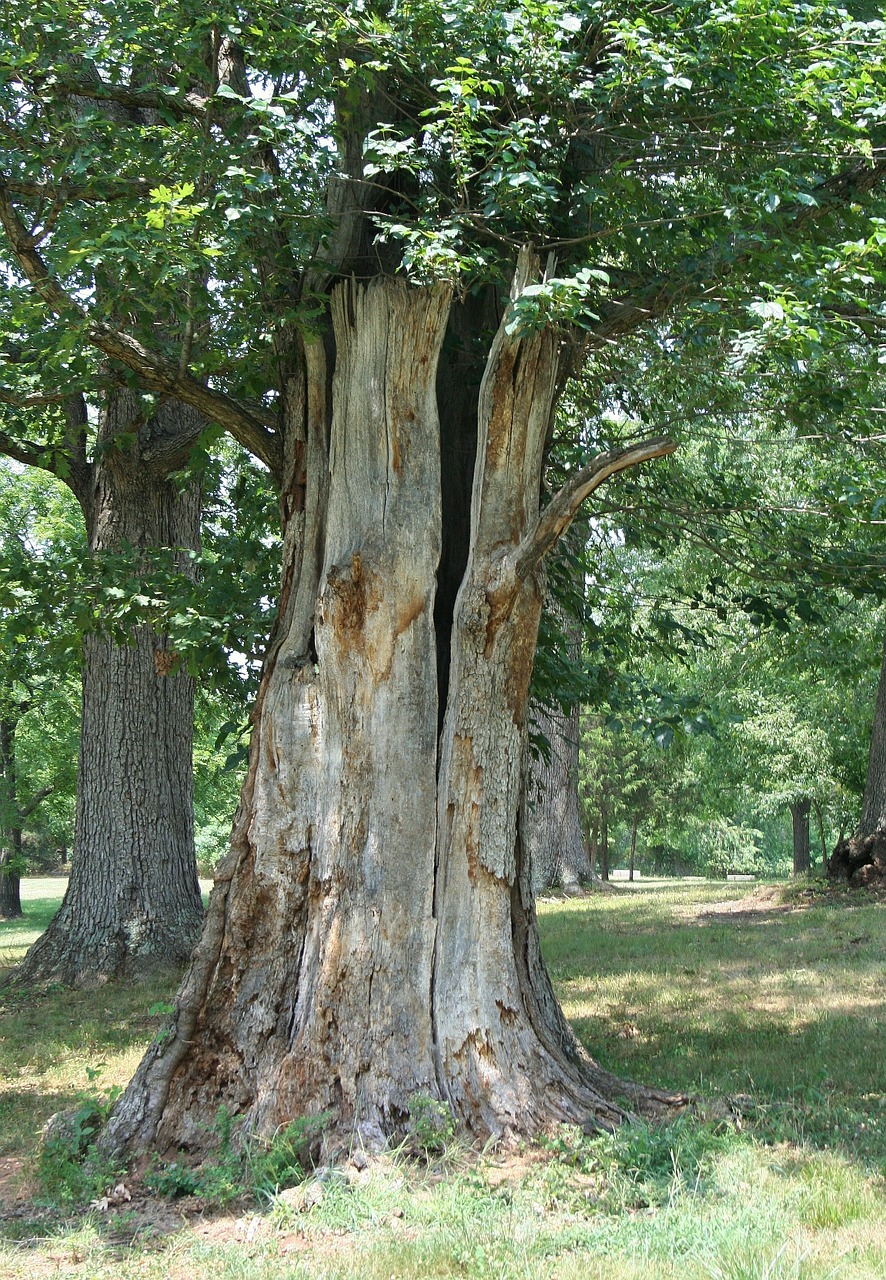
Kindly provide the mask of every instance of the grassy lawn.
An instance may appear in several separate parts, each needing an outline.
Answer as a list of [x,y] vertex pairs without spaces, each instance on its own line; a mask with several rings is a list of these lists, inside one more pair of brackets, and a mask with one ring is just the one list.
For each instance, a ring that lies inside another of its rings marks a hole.
[[[398,1153],[361,1169],[325,1171],[289,1191],[214,1205],[193,1195],[172,1201],[136,1194],[132,1202],[80,1212],[64,1202],[65,1186],[36,1182],[34,1154],[39,1130],[49,1115],[125,1084],[160,1017],[169,990],[132,986],[4,997],[0,1019],[0,1277],[75,1275],[103,1280],[215,1276],[234,1279],[463,1277],[580,1280],[886,1280],[886,1028],[882,974],[886,925],[882,905],[862,894],[832,896],[743,884],[642,882],[606,894],[539,905],[545,950],[564,1007],[584,1043],[609,1070],[700,1096],[700,1110],[659,1129],[639,1126],[590,1140],[565,1130],[542,1148],[478,1154],[450,1142],[421,1162]],[[24,924],[0,924],[0,963],[11,964],[50,919],[57,897],[27,900]],[[217,1202],[233,1195],[220,1156]]]

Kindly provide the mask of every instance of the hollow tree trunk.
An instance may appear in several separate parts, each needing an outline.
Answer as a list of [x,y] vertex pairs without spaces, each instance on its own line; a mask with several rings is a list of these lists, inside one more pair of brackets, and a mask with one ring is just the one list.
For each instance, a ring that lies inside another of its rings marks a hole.
[[[16,978],[19,983],[49,979],[76,985],[119,976],[144,976],[157,969],[183,965],[198,939],[203,913],[194,853],[192,755],[194,700],[193,679],[179,671],[165,638],[140,625],[125,644],[98,633],[85,639],[82,674],[82,717],[74,840],[69,885],[61,906],[47,932],[31,947]],[[182,407],[170,401],[143,430],[139,445],[119,450],[113,442],[118,432],[137,417],[137,405],[128,393],[119,393],[105,411],[102,436],[108,443],[95,462],[93,495],[85,510],[91,552],[132,548],[198,548],[200,497],[194,486],[184,488],[146,460],[149,441],[173,436],[181,427]]]
[[828,867],[828,878],[835,880],[847,880],[858,884],[882,882],[886,877],[886,642],[885,642],[873,722],[867,776],[861,815],[858,826],[851,837],[839,840],[832,854]]
[[[625,1113],[612,1098],[613,1080],[584,1057],[558,1009],[540,957],[528,865],[518,821],[528,693],[541,600],[534,574],[521,575],[516,550],[536,514],[542,452],[556,386],[556,343],[549,335],[521,341],[499,329],[476,403],[477,457],[462,585],[449,616],[437,608],[436,625],[450,631],[446,679],[438,678],[434,590],[442,540],[441,447],[435,372],[450,313],[450,292],[379,278],[367,285],[338,284],[331,301],[333,341],[308,345],[305,384],[289,387],[289,509],[280,615],[260,693],[249,769],[228,860],[217,876],[204,933],[177,1000],[173,1034],[152,1046],[110,1121],[109,1147],[206,1143],[206,1123],[224,1103],[252,1130],[269,1133],[296,1116],[330,1111],[333,1138],[379,1147],[405,1124],[416,1093],[441,1098],[473,1133],[531,1132],[553,1118],[615,1122]],[[441,727],[438,691],[447,689]],[[325,364],[334,351],[331,382]]]
[[810,819],[811,801],[807,796],[793,802],[789,805],[792,822],[793,874],[798,875],[808,874],[810,867]]

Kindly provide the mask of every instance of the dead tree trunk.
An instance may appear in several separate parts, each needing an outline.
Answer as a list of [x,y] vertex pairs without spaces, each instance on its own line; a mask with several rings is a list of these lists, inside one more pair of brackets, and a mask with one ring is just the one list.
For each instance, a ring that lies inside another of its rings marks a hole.
[[[541,602],[536,566],[570,516],[555,501],[539,516],[539,472],[558,380],[558,343],[550,332],[521,339],[499,325],[473,405],[476,463],[467,513],[442,489],[437,364],[452,305],[446,287],[413,288],[381,276],[367,285],[344,281],[332,291],[330,340],[307,345],[304,378],[288,388],[288,510],[281,610],[260,693],[250,763],[228,861],[218,874],[202,939],[177,999],[173,1034],[152,1047],[110,1121],[108,1145],[205,1143],[206,1121],[224,1103],[251,1129],[269,1134],[295,1116],[330,1111],[335,1138],[379,1147],[406,1123],[415,1093],[438,1097],[475,1134],[531,1133],[553,1119],[613,1123],[625,1114],[610,1077],[585,1057],[559,1011],[540,956],[528,862],[518,816],[526,739],[526,709]],[[460,521],[461,584],[449,610],[434,603],[444,520]],[[659,1105],[664,1097],[627,1089],[638,1105]],[[448,661],[440,679],[438,637],[445,632]],[[519,278],[525,283],[532,259],[523,255]]]
[[847,839],[840,839],[831,856],[827,874],[831,880],[846,880],[857,884],[878,883],[886,879],[886,641],[884,648],[873,722],[866,784],[859,823],[853,835]]

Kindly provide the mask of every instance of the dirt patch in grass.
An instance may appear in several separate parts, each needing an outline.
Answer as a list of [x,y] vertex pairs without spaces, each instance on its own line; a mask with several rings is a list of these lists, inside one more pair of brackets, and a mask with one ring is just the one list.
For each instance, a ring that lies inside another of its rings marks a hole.
[[762,886],[746,897],[705,904],[697,904],[686,908],[681,913],[684,918],[700,924],[725,923],[739,924],[756,922],[803,909],[797,904],[784,900],[779,888],[769,886]]

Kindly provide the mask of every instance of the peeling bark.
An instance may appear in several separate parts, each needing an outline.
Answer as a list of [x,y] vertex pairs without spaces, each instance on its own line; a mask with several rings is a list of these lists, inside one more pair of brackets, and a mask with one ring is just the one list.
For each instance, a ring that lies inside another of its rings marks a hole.
[[[415,1093],[445,1100],[461,1123],[477,1137],[534,1133],[555,1119],[613,1125],[627,1113],[614,1094],[652,1108],[674,1100],[617,1083],[583,1054],[557,1006],[540,954],[529,869],[519,814],[526,743],[526,708],[542,597],[535,573],[517,574],[520,545],[537,520],[540,467],[558,382],[558,342],[552,333],[521,340],[498,328],[476,396],[476,458],[461,586],[451,608],[435,608],[445,512],[455,500],[443,490],[437,367],[452,308],[449,291],[379,277],[367,285],[344,281],[333,288],[329,334],[304,348],[304,377],[288,389],[287,529],[281,610],[259,696],[250,762],[229,858],[217,876],[204,933],[176,1003],[171,1036],[153,1045],[109,1121],[108,1148],[204,1146],[206,1121],[224,1102],[249,1130],[269,1134],[296,1116],[330,1112],[330,1142],[378,1148],[404,1128]],[[445,662],[438,668],[439,636],[446,627]]]

